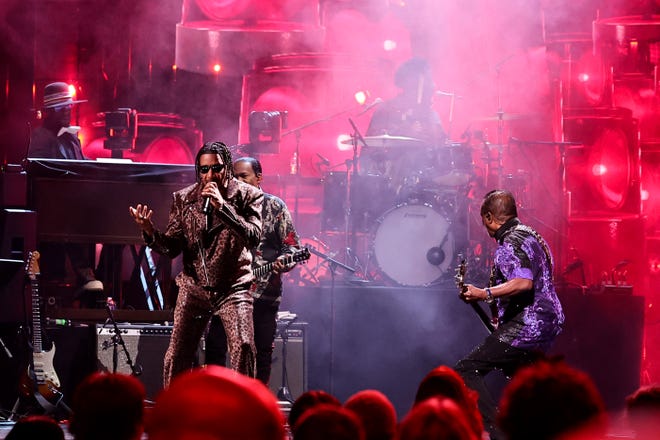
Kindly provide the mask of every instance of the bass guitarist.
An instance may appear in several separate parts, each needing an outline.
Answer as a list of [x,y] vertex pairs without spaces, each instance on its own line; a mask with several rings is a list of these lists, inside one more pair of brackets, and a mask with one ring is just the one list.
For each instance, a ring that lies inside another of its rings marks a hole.
[[[264,193],[262,208],[262,218],[263,230],[260,243],[255,251],[255,263],[257,267],[272,262],[272,270],[262,278],[256,278],[251,290],[254,299],[253,310],[254,334],[257,353],[256,357],[257,371],[256,378],[267,385],[270,379],[272,356],[277,327],[277,314],[281,300],[282,292],[281,274],[294,268],[293,264],[285,265],[283,261],[301,249],[299,238],[292,221],[292,217],[284,201],[272,194]],[[216,319],[212,319],[206,342],[206,364],[225,365],[226,339],[222,323]],[[254,157],[241,157],[234,162],[234,174],[237,179],[259,188],[263,178],[262,164]]]
[[494,265],[489,286],[482,288],[469,284],[464,285],[461,293],[464,300],[469,302],[480,301],[495,305],[497,326],[491,334],[470,353],[456,364],[455,368],[468,386],[479,393],[479,406],[486,428],[494,439],[502,438],[496,428],[495,423],[497,407],[496,402],[488,390],[484,379],[487,374],[496,369],[503,371],[509,377],[520,367],[533,362],[546,352],[560,331],[564,321],[564,314],[553,284],[553,258],[547,243],[535,230],[521,223],[518,217],[515,199],[508,190],[493,190],[485,195],[480,211],[482,222],[488,233],[498,244],[494,254]]

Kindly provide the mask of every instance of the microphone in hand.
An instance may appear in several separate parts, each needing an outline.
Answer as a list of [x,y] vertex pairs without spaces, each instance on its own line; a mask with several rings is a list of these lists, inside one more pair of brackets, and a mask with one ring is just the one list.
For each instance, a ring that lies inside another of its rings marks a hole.
[[207,215],[212,213],[212,211],[211,200],[209,196],[205,196],[203,199],[203,201],[202,212]]

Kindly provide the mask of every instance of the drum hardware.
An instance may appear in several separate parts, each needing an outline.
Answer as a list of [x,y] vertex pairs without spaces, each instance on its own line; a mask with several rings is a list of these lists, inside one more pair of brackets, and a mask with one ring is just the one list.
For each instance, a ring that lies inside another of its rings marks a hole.
[[330,363],[329,367],[330,371],[330,393],[334,392],[333,380],[334,356],[333,357],[334,349],[334,343],[335,323],[336,319],[335,312],[334,290],[335,284],[335,273],[338,267],[351,273],[355,273],[356,269],[342,263],[334,259],[328,255],[313,248],[308,248],[311,253],[327,261],[331,276],[330,297],[330,319],[331,323],[330,336]]

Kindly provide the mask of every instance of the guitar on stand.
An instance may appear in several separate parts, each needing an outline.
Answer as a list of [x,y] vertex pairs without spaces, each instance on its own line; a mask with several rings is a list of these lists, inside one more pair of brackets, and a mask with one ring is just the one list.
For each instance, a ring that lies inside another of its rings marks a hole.
[[456,267],[455,281],[459,291],[459,297],[470,305],[474,310],[490,334],[493,333],[497,327],[498,322],[497,313],[497,309],[495,303],[489,304],[490,308],[491,316],[482,308],[478,302],[474,301],[466,301],[463,294],[467,289],[465,285],[465,276],[467,268],[467,263],[465,258],[460,255],[460,262],[457,268]]
[[[58,407],[62,407],[66,410],[69,410],[63,402],[63,395],[60,390],[60,382],[53,365],[53,360],[55,353],[55,345],[49,350],[43,350],[42,337],[41,314],[39,290],[39,279],[40,271],[38,262],[40,255],[38,251],[32,251],[29,255],[25,270],[30,282],[31,294],[32,316],[32,356],[26,371],[20,381],[19,390],[22,395],[28,398],[33,398],[46,413],[53,413]],[[19,402],[17,400],[16,408]]]

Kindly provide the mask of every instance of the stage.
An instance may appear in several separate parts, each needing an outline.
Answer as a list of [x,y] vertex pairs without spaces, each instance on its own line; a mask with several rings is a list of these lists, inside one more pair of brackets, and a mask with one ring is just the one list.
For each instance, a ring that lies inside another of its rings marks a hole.
[[[487,333],[474,311],[459,299],[453,287],[415,288],[351,285],[339,279],[336,285],[300,286],[286,285],[281,309],[296,314],[296,319],[289,327],[299,331],[288,334],[287,379],[294,398],[305,389],[321,389],[329,391],[343,401],[360,389],[378,389],[392,400],[400,418],[410,409],[418,383],[428,371],[441,364],[452,365],[475,346]],[[644,297],[614,293],[587,294],[565,291],[560,294],[568,320],[551,353],[565,356],[569,363],[588,372],[599,388],[609,409],[616,410],[622,407],[624,398],[639,386],[642,348]],[[54,309],[50,311],[51,317],[71,319],[71,326],[48,327],[48,334],[56,343],[54,366],[60,378],[65,398],[69,399],[76,384],[87,374],[97,369],[109,371],[111,352],[102,348],[103,338],[107,338],[100,329],[106,319],[97,310]],[[166,349],[171,322],[167,312],[131,311],[116,310],[121,328],[137,328],[140,336],[132,340],[129,333],[124,333],[135,360],[143,364],[144,373],[140,378],[153,398],[160,388],[162,355]],[[3,325],[1,335],[13,357],[2,364],[2,409],[10,409],[15,399],[15,386],[26,350],[19,345],[15,326]],[[271,388],[276,394],[281,385],[281,338],[277,338]],[[493,387],[501,387],[502,377],[492,377]],[[124,321],[132,317],[140,321]]]

